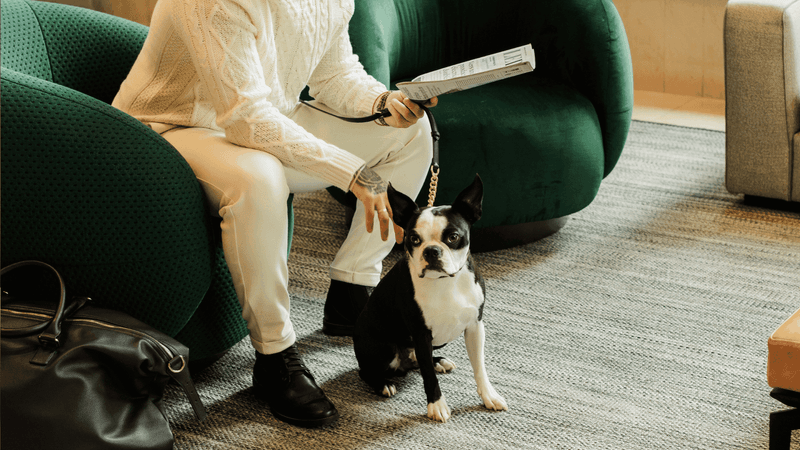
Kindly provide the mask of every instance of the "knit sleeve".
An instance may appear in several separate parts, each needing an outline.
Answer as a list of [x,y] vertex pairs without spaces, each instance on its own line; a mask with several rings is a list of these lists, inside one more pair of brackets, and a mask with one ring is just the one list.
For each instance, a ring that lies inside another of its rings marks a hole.
[[358,56],[353,53],[347,26],[345,26],[328,50],[319,64],[315,69],[309,82],[309,94],[317,100],[342,114],[353,117],[361,117],[373,114],[374,101],[379,95],[387,90],[386,86],[368,74],[359,61]]
[[226,138],[237,145],[262,150],[275,156],[286,166],[318,177],[347,192],[355,173],[365,164],[362,159],[314,136],[281,113],[268,99],[270,88],[266,83],[256,44],[257,27],[252,22],[247,2],[234,0],[172,0],[173,12],[178,23],[177,29],[189,51],[194,65],[216,111],[217,125],[225,131]]

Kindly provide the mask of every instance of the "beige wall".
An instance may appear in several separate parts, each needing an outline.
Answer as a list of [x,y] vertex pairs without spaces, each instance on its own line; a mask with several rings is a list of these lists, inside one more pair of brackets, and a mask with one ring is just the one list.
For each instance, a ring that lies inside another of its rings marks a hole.
[[100,11],[111,14],[144,24],[149,25],[151,16],[157,0],[44,0],[59,3],[83,7]]
[[104,0],[112,3],[112,14],[132,20],[149,26],[153,10],[156,4],[157,0]]
[[724,13],[727,0],[613,0],[620,13],[630,42],[634,72],[634,88],[641,90],[724,99],[724,58],[723,35]]

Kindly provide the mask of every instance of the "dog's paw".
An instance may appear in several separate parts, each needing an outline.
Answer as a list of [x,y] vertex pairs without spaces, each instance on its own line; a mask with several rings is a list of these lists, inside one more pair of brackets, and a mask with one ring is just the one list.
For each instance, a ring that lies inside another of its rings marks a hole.
[[433,403],[428,403],[427,410],[428,408],[427,416],[431,419],[444,423],[450,418],[451,411],[446,402],[445,398],[442,396],[439,400]]
[[482,399],[486,408],[489,409],[498,411],[503,410],[508,410],[507,404],[504,398],[495,391],[491,385],[483,389],[479,389],[478,392]]
[[395,385],[390,383],[385,385],[381,393],[385,396],[387,397],[391,397],[395,395],[397,393],[397,389]]
[[451,361],[444,357],[441,357],[435,360],[435,370],[440,373],[448,373],[452,371],[457,367],[454,362]]

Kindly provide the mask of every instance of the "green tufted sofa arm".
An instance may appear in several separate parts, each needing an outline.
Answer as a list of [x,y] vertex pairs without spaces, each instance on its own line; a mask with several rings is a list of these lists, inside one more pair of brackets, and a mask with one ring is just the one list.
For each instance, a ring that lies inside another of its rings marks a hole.
[[210,284],[212,249],[201,190],[190,168],[180,155],[157,134],[136,120],[98,100],[77,91],[2,67],[2,100],[2,266],[24,259],[45,260],[59,269],[68,283],[69,293],[87,295],[104,304],[126,311],[172,336],[182,329],[197,308]]
[[2,0],[2,66],[80,92],[105,103],[110,104],[140,51],[148,31],[146,26],[105,14],[70,6],[36,1]]
[[[219,220],[209,215],[201,188],[188,164],[166,140],[132,117],[109,105],[140,51],[149,29],[145,26],[102,13],[66,5],[27,0],[2,0],[0,93],[2,153],[0,188],[2,195],[2,266],[26,259],[38,259],[50,263],[63,274],[70,295],[89,295],[99,303],[125,311],[188,345],[192,360],[210,360],[243,339],[248,332],[222,251],[219,235]],[[292,198],[286,203],[289,211],[289,246],[293,224]]]

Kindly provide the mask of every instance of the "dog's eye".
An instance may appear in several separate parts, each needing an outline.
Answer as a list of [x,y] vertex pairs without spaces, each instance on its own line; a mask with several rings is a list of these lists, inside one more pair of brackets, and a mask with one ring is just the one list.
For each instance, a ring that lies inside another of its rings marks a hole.
[[415,246],[419,245],[421,243],[421,239],[417,236],[410,236],[409,239],[410,243]]
[[452,244],[457,242],[459,240],[460,236],[458,233],[452,233],[448,236],[447,241],[447,242]]

